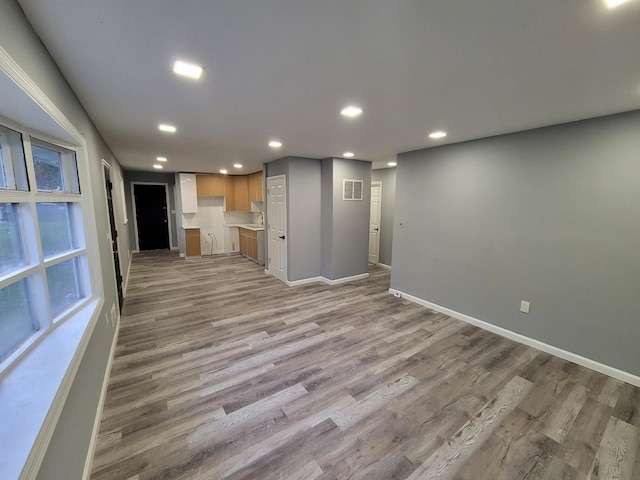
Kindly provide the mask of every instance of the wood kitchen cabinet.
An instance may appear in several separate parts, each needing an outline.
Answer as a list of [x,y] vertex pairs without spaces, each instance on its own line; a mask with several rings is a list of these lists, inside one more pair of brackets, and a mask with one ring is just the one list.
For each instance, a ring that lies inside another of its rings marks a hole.
[[185,257],[201,256],[201,252],[200,229],[198,228],[185,228]]
[[234,177],[228,176],[224,176],[224,193],[225,207],[225,211],[236,211],[235,202],[235,184]]
[[196,177],[197,197],[225,196],[225,181],[223,176],[214,174],[208,175],[202,175],[198,174]]
[[249,175],[224,176],[215,174],[200,174],[196,175],[197,197],[223,196],[225,200],[225,211],[251,212],[251,201],[262,201],[263,190],[262,183],[262,172]]
[[249,197],[249,181],[248,176],[244,175],[231,177],[234,179],[235,197],[235,206],[234,211],[247,212],[251,211],[251,205]]
[[261,255],[259,254],[258,241],[258,232],[240,227],[239,230],[239,241],[240,253],[245,256],[253,260],[258,263],[261,263]]
[[263,202],[263,172],[257,172],[248,176],[249,186],[249,198],[251,202]]

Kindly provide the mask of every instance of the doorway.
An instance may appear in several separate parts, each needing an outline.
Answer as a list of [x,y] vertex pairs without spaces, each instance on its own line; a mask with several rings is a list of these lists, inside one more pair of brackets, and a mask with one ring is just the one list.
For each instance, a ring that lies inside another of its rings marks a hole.
[[382,195],[382,181],[371,182],[371,201],[370,216],[369,239],[369,255],[368,259],[369,263],[378,264],[379,262],[380,238],[381,205]]
[[118,300],[119,310],[122,311],[123,301],[123,281],[119,257],[118,240],[118,232],[116,226],[116,222],[113,198],[113,184],[111,180],[111,168],[105,161],[103,164],[103,169],[105,184],[105,189],[110,227],[111,247],[113,259],[116,285]]
[[133,191],[134,214],[136,221],[136,238],[139,251],[160,250],[170,249],[168,208],[167,201],[167,187],[163,184],[149,184],[135,183],[132,185]]
[[268,270],[271,275],[286,283],[287,281],[287,254],[286,221],[286,180],[284,175],[267,178],[267,216],[268,222],[267,227],[268,249]]

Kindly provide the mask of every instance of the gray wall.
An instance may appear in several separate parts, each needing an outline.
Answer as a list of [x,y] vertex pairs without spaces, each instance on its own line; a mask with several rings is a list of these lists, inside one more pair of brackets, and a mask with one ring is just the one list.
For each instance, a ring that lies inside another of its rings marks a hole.
[[333,165],[334,163],[332,158],[322,159],[321,176],[321,189],[322,193],[321,198],[321,275],[325,278],[332,278],[333,272],[333,210],[334,206],[333,191]]
[[380,239],[379,262],[386,265],[392,265],[393,227],[394,223],[395,195],[396,173],[396,168],[377,169],[372,171],[372,182],[377,181],[382,181],[382,198],[380,228]]
[[[98,245],[105,299],[103,310],[100,314],[101,319],[117,300],[113,268],[113,260],[107,234],[109,228],[103,178],[101,159],[105,158],[115,169],[120,167],[48,53],[26,20],[21,10],[14,0],[0,1],[0,44],[28,75],[84,136],[87,142],[91,183],[82,190],[92,193],[98,230]],[[104,321],[98,321],[77,373],[39,474],[38,479],[81,478],[89,444],[100,393],[115,329],[106,325]],[[123,228],[122,234],[126,237],[127,231]]]
[[[322,228],[323,255],[322,262],[322,276],[333,280],[352,276],[368,272],[368,254],[370,210],[371,168],[371,162],[331,158],[322,161]],[[363,180],[363,199],[359,201],[353,201],[343,200],[343,179]],[[329,209],[329,198],[332,204],[330,218],[325,216]]]
[[[392,288],[631,373],[640,376],[640,324],[637,311],[638,286],[640,282],[640,214],[640,111],[398,155]],[[530,314],[519,313],[520,300],[532,301]]]
[[169,212],[171,224],[170,233],[170,239],[171,245],[177,248],[178,244],[176,210],[175,199],[175,174],[169,173],[141,172],[137,171],[124,171],[125,189],[125,193],[127,208],[129,234],[131,241],[131,251],[137,248],[135,237],[136,222],[133,213],[132,182],[166,183],[169,187],[168,196],[169,194]]
[[315,277],[320,274],[321,249],[320,207],[320,171],[321,165],[318,160],[300,157],[287,157],[265,164],[265,177],[271,177],[281,175],[286,175],[287,213],[287,247],[288,251],[287,280],[292,281]]
[[317,160],[305,158],[293,158],[289,165],[289,175],[287,179],[288,227],[288,246],[289,250],[288,275],[288,280],[293,281],[318,276],[321,269],[321,187],[320,183],[321,165]]
[[[333,280],[368,272],[368,232],[370,200],[371,163],[361,161],[329,158],[322,160],[299,157],[287,157],[265,164],[266,178],[286,174],[288,249],[288,280],[293,281],[321,276]],[[342,180],[346,179],[363,179],[363,201],[342,201]]]

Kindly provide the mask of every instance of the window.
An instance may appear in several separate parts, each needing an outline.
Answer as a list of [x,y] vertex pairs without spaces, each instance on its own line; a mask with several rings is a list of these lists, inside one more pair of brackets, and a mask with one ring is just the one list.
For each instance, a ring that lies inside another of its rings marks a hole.
[[26,263],[19,221],[18,208],[18,204],[4,203],[0,205],[0,277],[8,272],[24,267]]
[[21,133],[0,125],[0,189],[5,189],[20,190],[24,191],[29,190],[24,151]]
[[38,191],[58,191],[72,193],[80,193],[75,155],[73,151],[58,147],[35,140],[32,140],[32,150],[34,167],[37,187]]
[[46,334],[84,305],[91,294],[78,171],[75,151],[32,137],[26,131],[22,132],[0,125],[0,372],[21,352],[41,336]]

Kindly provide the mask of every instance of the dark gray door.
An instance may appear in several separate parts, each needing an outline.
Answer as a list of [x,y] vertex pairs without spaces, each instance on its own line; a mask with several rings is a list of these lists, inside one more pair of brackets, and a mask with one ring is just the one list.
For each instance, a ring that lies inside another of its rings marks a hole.
[[134,184],[134,191],[139,249],[142,251],[170,249],[167,212],[166,191],[164,185],[156,185]]

